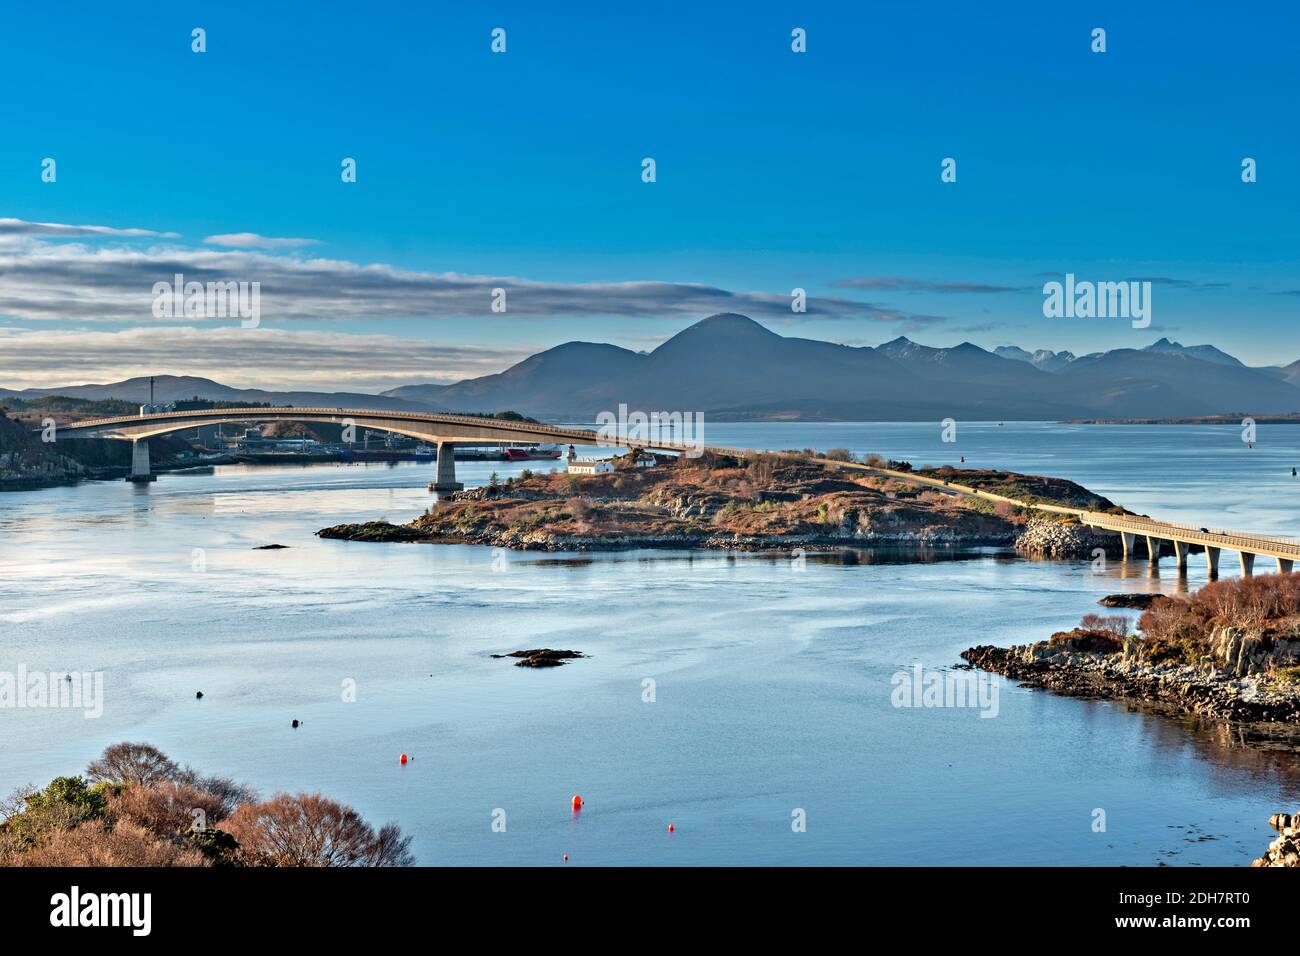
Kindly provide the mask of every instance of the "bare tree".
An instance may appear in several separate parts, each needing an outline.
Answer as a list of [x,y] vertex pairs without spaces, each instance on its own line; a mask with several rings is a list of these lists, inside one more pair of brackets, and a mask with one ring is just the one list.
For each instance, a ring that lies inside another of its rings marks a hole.
[[258,802],[259,796],[256,790],[227,777],[203,775],[188,765],[179,772],[177,780],[206,794],[217,802],[217,815],[211,818],[219,820],[228,817],[239,805]]
[[107,747],[103,754],[87,767],[87,776],[91,782],[104,782],[134,784],[149,786],[162,780],[175,780],[179,777],[177,764],[151,744],[123,742]]
[[23,812],[26,808],[28,798],[38,791],[34,785],[29,784],[16,788],[7,795],[0,799],[0,824]]
[[414,862],[409,850],[410,838],[401,836],[400,830],[391,823],[377,832],[352,808],[318,794],[300,793],[296,795],[278,794],[263,803],[241,805],[222,827],[238,841],[246,864],[253,865],[299,867],[372,866],[408,866]]
[[173,837],[182,836],[194,829],[196,819],[202,822],[200,829],[221,822],[229,815],[224,799],[219,795],[186,783],[163,781],[151,787],[131,786],[110,798],[106,815],[115,820],[128,820],[161,837]]
[[1081,620],[1081,627],[1087,631],[1107,633],[1119,639],[1127,637],[1129,633],[1130,622],[1124,615],[1104,616],[1094,613],[1084,614]]

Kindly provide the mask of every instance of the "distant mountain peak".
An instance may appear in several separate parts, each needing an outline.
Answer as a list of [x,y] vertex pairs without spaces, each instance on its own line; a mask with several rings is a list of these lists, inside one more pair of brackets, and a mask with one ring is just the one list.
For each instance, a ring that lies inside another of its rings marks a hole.
[[711,315],[687,327],[673,337],[707,335],[752,336],[767,338],[777,338],[781,337],[750,317],[737,313],[725,312]]
[[690,325],[660,344],[651,354],[662,358],[685,349],[694,350],[715,346],[728,346],[735,347],[743,343],[760,348],[767,344],[783,341],[783,337],[773,332],[749,317],[736,313],[717,313]]
[[739,313],[729,312],[722,312],[713,314],[693,324],[692,328],[723,326],[735,326],[764,328],[761,324],[749,317]]
[[1028,363],[1044,371],[1053,372],[1059,370],[1075,360],[1076,356],[1068,351],[1055,352],[1047,349],[1039,349],[1032,352],[1015,346],[1001,346],[994,350],[995,354],[1006,359]]
[[1186,357],[1217,364],[1238,367],[1245,367],[1238,359],[1210,345],[1185,346],[1166,337],[1163,337],[1140,351],[1151,353],[1181,355]]

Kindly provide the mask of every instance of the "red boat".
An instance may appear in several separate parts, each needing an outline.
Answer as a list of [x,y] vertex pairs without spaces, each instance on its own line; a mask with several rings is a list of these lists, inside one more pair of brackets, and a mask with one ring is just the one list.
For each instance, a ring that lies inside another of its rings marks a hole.
[[561,458],[561,451],[559,447],[554,445],[540,445],[533,447],[526,448],[508,447],[503,450],[506,461],[551,460],[555,460]]

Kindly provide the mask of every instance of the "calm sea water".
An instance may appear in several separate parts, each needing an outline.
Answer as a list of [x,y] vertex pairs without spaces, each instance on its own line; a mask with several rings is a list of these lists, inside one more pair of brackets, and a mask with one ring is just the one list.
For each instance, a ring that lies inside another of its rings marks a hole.
[[[378,518],[406,521],[430,506],[429,464],[217,469],[213,474],[165,475],[150,487],[111,482],[0,495],[0,670],[103,671],[106,703],[98,720],[74,710],[0,710],[0,788],[77,772],[106,745],[124,739],[153,742],[177,759],[272,791],[320,790],[356,806],[369,820],[399,822],[423,864],[591,864],[1245,864],[1269,842],[1268,814],[1293,809],[1300,776],[1294,750],[1250,743],[1233,732],[1002,684],[994,719],[972,708],[894,708],[891,678],[902,669],[950,669],[970,644],[1029,642],[1075,622],[1111,591],[1197,588],[1206,577],[1197,557],[1183,582],[1168,566],[1152,577],[1145,563],[1095,574],[1085,562],[1037,562],[990,554],[927,564],[808,562],[802,571],[786,556],[643,552],[598,556],[510,554],[504,562],[482,547],[323,542],[312,535],[325,525]],[[926,463],[1002,467],[1069,477],[1136,510],[1176,520],[1298,535],[1300,428],[1263,425],[1251,450],[1235,428],[960,424],[956,445],[942,444],[937,424],[710,424],[706,441],[744,447],[843,447]],[[558,669],[531,672],[489,655],[537,645],[579,649],[591,656]],[[523,465],[460,462],[457,472],[471,486]],[[1094,810],[1105,810],[1106,832],[1093,832]],[[344,681],[355,681],[356,702],[342,701]],[[568,806],[574,792],[587,801],[579,815]]]

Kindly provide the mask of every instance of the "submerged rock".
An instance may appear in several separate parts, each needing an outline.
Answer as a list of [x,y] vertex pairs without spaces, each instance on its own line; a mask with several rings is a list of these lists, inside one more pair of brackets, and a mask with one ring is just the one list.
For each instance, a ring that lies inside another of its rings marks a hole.
[[521,650],[504,654],[493,654],[492,658],[518,658],[515,666],[537,668],[542,668],[562,666],[567,660],[584,658],[586,655],[578,651],[544,648],[540,649]]
[[285,549],[289,547],[285,545],[273,543],[274,544],[269,544],[255,547],[254,550],[274,550]]

